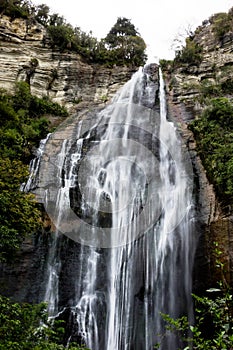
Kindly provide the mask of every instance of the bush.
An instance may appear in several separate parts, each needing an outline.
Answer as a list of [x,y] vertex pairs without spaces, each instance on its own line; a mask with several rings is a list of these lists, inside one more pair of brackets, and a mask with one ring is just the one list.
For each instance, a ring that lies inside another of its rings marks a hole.
[[53,321],[49,320],[46,310],[46,304],[42,303],[35,305],[24,303],[16,303],[5,297],[0,296],[0,350],[79,350],[87,350],[87,349],[77,344],[71,344],[65,348],[58,339],[61,339],[64,332],[63,324],[59,321]]
[[26,235],[28,235],[35,231],[39,226],[40,213],[34,200],[33,195],[19,191],[20,184],[23,183],[28,175],[28,167],[18,160],[11,160],[7,158],[0,159],[0,249],[0,261],[12,261],[14,254],[19,248]]
[[194,38],[189,37],[187,38],[186,39],[186,45],[180,50],[176,52],[176,56],[174,60],[174,64],[176,65],[185,64],[194,65],[198,65],[201,63],[202,59],[202,52],[203,50],[201,46],[192,39]]
[[[233,299],[232,290],[226,280],[226,273],[222,259],[222,252],[218,247],[218,243],[214,241],[214,251],[216,266],[220,273],[221,279],[217,284],[217,287],[207,289],[205,295],[199,296],[193,294],[195,323],[191,324],[186,316],[183,316],[177,319],[173,319],[169,315],[163,314],[161,315],[166,324],[166,330],[176,335],[185,346],[184,350],[228,350],[232,349],[233,341]],[[157,347],[161,346],[159,343]]]
[[2,0],[0,3],[0,12],[5,14],[6,15],[7,15],[13,19],[16,18],[22,18],[26,19],[29,18],[31,11],[31,4],[29,1],[23,0]]
[[68,114],[64,108],[53,102],[47,99],[41,99],[31,95],[29,86],[26,82],[21,82],[16,84],[15,94],[11,96],[0,90],[0,111],[1,115],[0,126],[0,252],[0,261],[12,261],[12,258],[26,236],[31,234],[36,231],[39,226],[40,213],[32,195],[24,193],[20,191],[20,185],[25,182],[28,175],[28,166],[26,163],[32,158],[32,151],[34,147],[38,147],[39,141],[47,135],[48,131],[49,123],[45,116],[47,113],[62,116],[67,116]]
[[52,47],[55,47],[56,46],[62,51],[68,48],[71,49],[72,47],[73,38],[74,34],[73,29],[69,26],[64,24],[62,25],[49,25],[47,29],[51,39],[51,43]]
[[[166,323],[166,330],[177,335],[184,345],[184,350],[221,350],[225,349],[227,350],[232,348],[233,340],[233,318],[232,313],[233,303],[232,294],[228,291],[225,292],[218,288],[213,288],[208,290],[213,297],[206,296],[200,297],[196,295],[193,295],[195,306],[195,325],[190,324],[186,316],[176,319],[171,318],[169,315],[162,314],[162,317]],[[159,347],[162,344],[158,344]]]
[[210,18],[210,22],[213,26],[213,30],[215,35],[217,39],[221,41],[226,33],[227,33],[233,29],[233,16],[229,10],[229,13],[219,13],[214,15]]
[[221,88],[221,86],[213,82],[208,79],[206,79],[202,81],[200,87],[200,94],[201,99],[205,99],[211,97],[217,97],[222,93]]
[[233,162],[233,104],[226,98],[215,98],[209,101],[209,105],[198,119],[190,123],[189,127],[194,133],[197,143],[197,148],[207,173],[208,178],[214,185],[219,199],[226,205],[233,205],[233,178],[232,178]]

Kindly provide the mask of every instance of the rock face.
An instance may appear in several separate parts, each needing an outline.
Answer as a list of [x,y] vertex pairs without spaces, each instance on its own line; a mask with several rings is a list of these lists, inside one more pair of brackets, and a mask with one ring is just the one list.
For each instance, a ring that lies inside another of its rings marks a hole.
[[53,101],[62,104],[71,112],[79,111],[92,105],[96,105],[103,104],[110,99],[123,83],[129,80],[135,69],[127,67],[117,67],[109,68],[95,64],[90,65],[83,61],[81,57],[77,53],[65,52],[62,53],[57,50],[52,50],[47,43],[48,40],[45,28],[33,20],[16,19],[12,21],[7,16],[0,16],[0,38],[1,42],[0,53],[0,63],[1,67],[0,78],[0,87],[12,92],[16,81],[27,81],[30,85],[31,93],[39,97],[46,96],[50,97]]
[[[220,271],[216,267],[216,258],[217,260],[215,241],[218,245],[217,249],[222,252],[222,262],[224,262],[227,273],[226,275],[229,283],[233,283],[233,249],[232,245],[233,239],[233,217],[231,212],[227,215],[223,214],[221,206],[216,197],[213,186],[208,181],[205,170],[198,155],[194,137],[192,133],[188,128],[189,121],[193,120],[202,110],[205,106],[201,104],[199,99],[200,93],[207,82],[216,86],[225,82],[233,80],[233,32],[226,33],[220,42],[214,34],[213,26],[209,21],[205,21],[203,25],[196,29],[193,40],[203,47],[202,60],[199,65],[182,64],[165,72],[169,110],[169,116],[177,125],[189,150],[190,157],[192,161],[194,172],[196,204],[198,213],[198,223],[200,234],[199,248],[197,250],[195,278],[194,279],[194,288],[198,291],[204,290],[215,285],[219,278]],[[232,97],[232,93],[228,92],[227,97]]]
[[185,108],[185,119],[192,119],[202,110],[203,106],[197,99],[203,86],[208,82],[216,85],[233,79],[233,32],[225,34],[221,41],[217,39],[212,26],[209,21],[205,21],[204,25],[196,29],[193,41],[202,47],[202,59],[199,65],[185,63],[181,65],[173,70],[171,74],[167,76],[168,80],[167,81],[168,91],[172,101],[175,105],[179,105],[183,108]]
[[[54,101],[66,106],[72,115],[57,131],[57,135],[61,132],[64,140],[64,129],[67,134],[77,131],[73,126],[77,124],[77,119],[91,118],[90,109],[98,107],[102,108],[114,94],[131,76],[134,70],[126,67],[118,67],[108,68],[103,66],[86,64],[78,54],[67,52],[61,53],[55,50],[51,50],[47,44],[47,36],[44,27],[32,21],[19,19],[12,21],[3,15],[0,19],[0,37],[2,44],[0,48],[0,63],[2,68],[0,72],[0,87],[13,92],[15,81],[25,80],[30,84],[31,92],[39,97],[48,96]],[[196,198],[196,208],[198,212],[198,221],[197,226],[200,232],[200,239],[196,257],[196,267],[194,273],[194,290],[200,291],[212,286],[218,279],[218,273],[214,267],[216,259],[214,242],[219,242],[219,249],[223,251],[223,260],[226,266],[228,282],[233,283],[233,220],[232,215],[224,216],[215,194],[213,187],[209,182],[197,152],[194,136],[188,128],[188,122],[194,118],[204,108],[196,98],[200,92],[201,84],[208,80],[212,82],[223,82],[227,79],[233,79],[233,33],[228,33],[220,42],[216,41],[211,25],[208,21],[196,31],[194,40],[203,46],[203,59],[199,66],[186,64],[169,72],[164,72],[166,81],[168,104],[168,117],[176,123],[188,149],[194,172],[194,191]],[[41,237],[35,237],[25,243],[23,250],[14,263],[14,267],[4,267],[1,281],[2,287],[1,291],[8,295],[14,294],[15,298],[19,300],[37,301],[41,300],[40,292],[35,300],[35,290],[43,290],[44,286],[35,285],[30,289],[30,281],[36,273],[39,281],[43,275],[46,268],[47,261],[40,261],[40,256],[46,256],[49,239],[46,232],[50,230],[51,222],[45,217],[45,235]],[[55,140],[51,139],[51,143],[56,148]]]
[[[52,100],[66,107],[70,113],[70,117],[62,124],[57,132],[57,137],[61,132],[63,141],[69,133],[77,131],[74,125],[78,124],[79,119],[85,119],[88,111],[90,113],[88,118],[92,117],[91,110],[97,108],[102,109],[122,85],[130,79],[137,68],[123,66],[110,68],[95,64],[88,64],[78,54],[66,51],[62,53],[49,47],[47,35],[45,28],[33,20],[27,20],[19,19],[11,20],[6,16],[0,16],[0,39],[1,43],[0,50],[0,87],[10,92],[14,91],[15,81],[27,81],[30,85],[31,93],[39,97],[48,96]],[[44,226],[44,233],[27,239],[24,243],[22,249],[10,266],[1,266],[0,282],[1,286],[1,293],[11,296],[20,301],[38,302],[42,300],[45,287],[41,284],[47,265],[47,252],[51,239],[49,231],[53,231],[52,223],[44,212],[43,222]]]

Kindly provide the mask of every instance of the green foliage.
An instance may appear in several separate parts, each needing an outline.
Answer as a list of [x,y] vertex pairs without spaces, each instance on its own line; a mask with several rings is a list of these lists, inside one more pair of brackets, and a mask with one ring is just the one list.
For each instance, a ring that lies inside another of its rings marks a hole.
[[28,175],[28,166],[26,163],[31,159],[33,148],[38,146],[38,142],[45,137],[48,132],[49,123],[45,116],[47,114],[53,114],[66,117],[67,113],[65,109],[47,99],[41,99],[31,95],[29,85],[24,82],[16,83],[15,95],[11,96],[0,90],[0,261],[11,261],[15,253],[26,236],[34,232],[39,226],[40,213],[33,196],[20,191],[20,186],[26,179]]
[[171,60],[161,59],[160,58],[159,63],[161,67],[162,71],[169,71],[171,68],[173,64],[173,61]]
[[59,321],[53,321],[49,320],[46,310],[46,303],[35,305],[25,303],[21,304],[10,301],[11,300],[0,295],[0,350],[63,350],[67,349],[70,350],[87,350],[87,349],[77,344],[71,344],[67,347],[63,346],[59,341],[63,334],[64,333],[63,322]]
[[209,21],[212,25],[213,27],[213,31],[217,39],[221,41],[226,33],[227,33],[233,30],[233,12],[231,8],[228,13],[218,13],[210,17]]
[[38,117],[42,116],[46,114],[53,114],[58,116],[67,117],[68,113],[66,109],[58,104],[51,101],[46,97],[40,98],[32,95],[30,91],[30,85],[25,82],[17,82],[16,85],[15,94],[13,97],[13,106],[16,111],[22,110],[22,106],[26,113],[26,114],[34,117]]
[[113,48],[120,47],[122,46],[122,42],[124,42],[124,37],[131,36],[137,36],[138,34],[137,30],[136,30],[134,25],[130,22],[130,20],[124,17],[118,17],[117,21],[111,29],[107,35],[105,39],[106,43],[110,45]]
[[16,84],[15,94],[12,96],[5,94],[4,91],[0,92],[0,112],[1,116],[0,123],[0,156],[8,157],[11,159],[17,158],[23,160],[30,158],[32,148],[36,146],[40,140],[46,136],[48,129],[48,121],[44,116],[47,114],[51,114],[59,116],[66,117],[68,114],[65,108],[61,107],[59,104],[51,102],[48,98],[41,98],[31,95],[29,85],[25,82],[20,82]]
[[204,111],[201,116],[190,124],[189,127],[194,133],[197,143],[198,150],[210,180],[214,185],[218,195],[224,204],[229,205],[233,205],[233,180],[232,176],[233,166],[233,104],[226,98],[215,98],[210,100],[208,107]]
[[218,97],[222,92],[221,90],[221,86],[215,82],[208,79],[206,79],[202,81],[199,88],[200,94],[200,101],[204,101],[208,98]]
[[25,0],[1,0],[0,3],[0,12],[11,17],[12,19],[17,18],[22,18],[26,19],[29,18],[31,11],[31,4],[29,1]]
[[51,46],[58,48],[62,51],[69,50],[76,52],[83,56],[88,61],[97,63],[110,65],[117,64],[117,65],[132,64],[136,66],[142,65],[145,63],[146,59],[145,51],[146,47],[144,40],[139,36],[133,24],[126,18],[118,18],[117,23],[112,28],[106,38],[99,41],[93,37],[91,32],[87,33],[83,32],[79,27],[74,28],[57,15],[50,18],[50,24],[47,28],[51,41]]
[[144,41],[136,30],[134,25],[130,21],[129,19],[122,17],[118,17],[117,21],[110,31],[107,35],[105,39],[106,44],[107,44],[112,52],[112,57],[114,56],[117,62],[124,64],[128,62],[128,63],[132,63],[136,65],[144,65],[146,60],[145,50],[146,46]]
[[233,79],[231,78],[229,78],[227,79],[221,83],[221,89],[224,94],[232,94],[233,88]]
[[47,29],[52,41],[52,47],[54,47],[56,46],[63,51],[64,49],[71,48],[72,46],[73,39],[74,33],[72,28],[71,26],[62,24],[64,25],[49,25]]
[[201,63],[202,59],[202,52],[203,50],[201,46],[193,40],[193,37],[188,37],[187,39],[186,37],[186,42],[185,46],[183,46],[181,50],[176,51],[176,56],[174,60],[174,64],[176,65],[185,64],[194,65],[198,65]]
[[[168,315],[161,314],[164,320],[165,320],[167,325],[166,327],[167,331],[174,333],[182,340],[185,345],[184,350],[221,350],[225,349],[227,350],[231,348],[233,344],[233,325],[232,306],[233,308],[232,294],[228,291],[224,293],[219,288],[212,288],[207,291],[214,296],[213,297],[206,296],[200,297],[194,294],[193,296],[195,303],[195,324],[191,326],[186,316],[177,319],[173,319]],[[221,294],[218,296],[215,295]]]
[[14,254],[20,246],[26,235],[36,231],[39,225],[40,214],[33,196],[19,191],[19,185],[26,180],[28,173],[27,166],[23,164],[20,160],[11,160],[8,158],[0,158],[0,261],[9,261],[12,259]]
[[[105,39],[97,40],[92,34],[92,32],[86,33],[82,31],[79,27],[73,28],[63,17],[56,13],[50,15],[50,10],[48,6],[44,4],[36,6],[32,4],[29,0],[0,0],[0,13],[7,15],[13,19],[17,18],[30,19],[35,19],[40,23],[46,27],[50,38],[49,45],[61,51],[72,51],[81,55],[86,61],[95,63],[104,64],[108,66],[130,64],[137,66],[145,64],[146,59],[145,50],[146,46],[144,41],[140,36],[131,22],[125,18],[118,18],[117,22],[110,31]],[[31,70],[37,66],[35,61],[31,63]]]
[[37,21],[45,26],[48,24],[49,18],[49,14],[50,10],[48,6],[44,4],[40,4],[42,5],[38,5],[35,10],[35,17]]
[[[225,276],[224,264],[222,261],[222,252],[219,248],[217,242],[214,242],[215,247],[214,252],[216,256],[216,267],[221,271],[221,279],[217,288],[210,288],[206,291],[206,295],[202,296],[193,295],[195,310],[195,323],[191,325],[186,316],[183,316],[177,319],[172,319],[169,315],[161,314],[161,315],[166,324],[166,331],[170,332],[177,335],[179,339],[183,342],[184,346],[183,350],[227,350],[232,349],[233,345],[233,300],[232,291],[226,281]],[[159,347],[164,339],[162,335],[160,344],[156,345]]]

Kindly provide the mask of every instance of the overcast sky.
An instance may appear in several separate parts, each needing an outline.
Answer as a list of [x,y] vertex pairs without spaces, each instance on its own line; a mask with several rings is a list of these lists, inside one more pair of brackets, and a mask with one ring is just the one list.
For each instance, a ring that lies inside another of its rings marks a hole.
[[220,12],[227,12],[233,5],[233,0],[144,0],[140,1],[134,0],[43,0],[34,0],[33,4],[47,4],[50,8],[52,13],[56,12],[63,16],[71,25],[80,27],[83,31],[87,32],[92,31],[94,36],[99,39],[104,38],[115,23],[118,17],[125,17],[130,19],[147,44],[150,60],[155,57],[158,58],[172,59],[175,52],[171,49],[174,39],[178,33],[183,33],[186,29],[190,27],[194,30],[199,25],[201,25],[202,21],[209,18],[213,14]]

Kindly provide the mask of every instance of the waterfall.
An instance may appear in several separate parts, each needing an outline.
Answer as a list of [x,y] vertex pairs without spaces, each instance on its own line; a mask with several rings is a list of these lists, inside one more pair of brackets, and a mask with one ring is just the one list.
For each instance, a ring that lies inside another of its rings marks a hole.
[[49,312],[54,317],[66,307],[59,302],[61,265],[60,246],[58,242],[59,233],[63,233],[78,245],[77,269],[72,269],[73,287],[74,291],[69,302],[71,323],[68,334],[69,341],[79,340],[92,350],[152,350],[159,341],[161,350],[175,350],[181,345],[175,335],[166,332],[160,313],[166,313],[173,317],[185,315],[192,321],[192,269],[196,243],[194,232],[194,215],[192,199],[192,179],[189,161],[175,126],[172,122],[167,120],[164,84],[161,71],[159,82],[160,88],[158,97],[158,65],[151,65],[139,70],[116,95],[111,104],[96,114],[94,125],[77,135],[75,140],[64,141],[56,162],[58,182],[57,192],[53,189],[46,189],[45,207],[55,222],[58,232],[53,235],[49,256],[45,297],[49,304]]
[[37,186],[39,170],[40,166],[41,159],[43,155],[44,149],[49,138],[51,134],[49,133],[46,137],[46,138],[41,140],[38,148],[36,151],[35,156],[30,162],[29,170],[30,174],[28,179],[26,183],[22,183],[20,189],[21,191],[28,192]]

